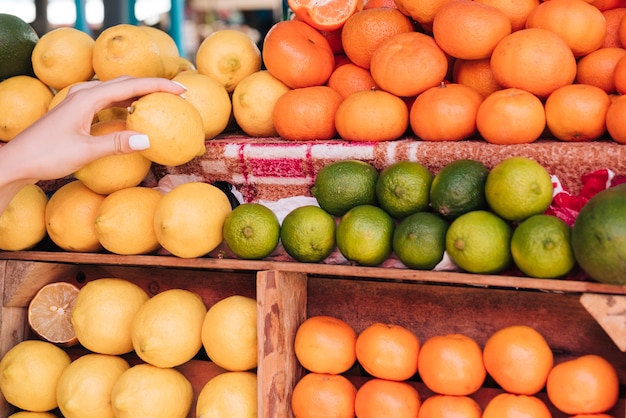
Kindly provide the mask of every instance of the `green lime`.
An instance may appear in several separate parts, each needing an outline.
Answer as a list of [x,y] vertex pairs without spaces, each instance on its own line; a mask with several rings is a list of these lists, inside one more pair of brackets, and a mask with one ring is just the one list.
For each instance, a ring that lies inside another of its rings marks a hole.
[[449,226],[448,222],[438,215],[432,212],[417,212],[405,218],[399,223],[395,229],[393,237],[393,249],[396,255],[401,262],[411,269],[428,270],[432,270],[443,258],[445,251],[445,245],[446,233]]
[[572,244],[575,257],[581,269],[593,279],[600,282],[619,285],[626,285],[626,183],[602,191],[595,195],[583,206],[576,219],[572,229]]
[[512,260],[510,245],[512,230],[509,224],[503,219],[491,212],[482,210],[468,212],[458,217],[451,223],[446,235],[446,250],[452,262],[465,271],[472,273],[494,274],[503,271],[511,264]]
[[376,183],[376,194],[379,206],[396,219],[401,219],[414,213],[427,210],[429,207],[429,195],[431,184],[433,180],[433,175],[427,168],[418,162],[408,161],[400,161],[394,163],[382,170]]
[[319,207],[312,205],[308,205],[296,208],[287,214],[283,220],[280,233],[280,238],[283,246],[286,252],[297,261],[314,263],[321,262],[331,253],[335,246],[335,236],[336,224],[334,218],[328,213]]
[[521,222],[514,230],[511,241],[511,251],[514,263],[526,275],[537,278],[558,278],[564,276],[573,269],[576,263],[571,244],[571,227],[558,217],[544,214],[538,214],[530,217]]
[[498,215],[506,220],[513,221],[521,221],[535,214],[544,213],[551,203],[553,194],[553,187],[551,177],[545,168],[533,159],[518,156],[505,159],[492,168],[487,177],[485,188],[487,202],[490,208]]
[[475,210],[483,210],[488,208],[485,193],[485,185],[489,170],[482,162],[469,159],[461,159],[449,163],[438,172],[433,180],[430,191],[430,202],[433,210],[449,220],[453,220],[465,213]]
[[375,266],[380,264],[390,256],[392,249],[392,243],[394,228],[394,222],[390,215],[379,207],[371,205],[359,205],[349,210],[339,221],[336,232],[336,241],[338,249],[345,258],[360,265],[369,266]]
[[278,244],[280,236],[280,224],[277,217],[271,209],[259,203],[245,203],[236,207],[226,218],[223,229],[224,239],[231,251],[237,256],[243,259],[262,259],[270,255],[274,250]]
[[31,58],[32,52],[39,39],[38,35],[30,25],[15,15],[0,13],[0,58],[0,81],[18,75],[25,75],[34,76]]
[[320,207],[332,215],[337,216],[342,216],[350,209],[356,206],[365,204],[376,205],[376,182],[379,174],[376,168],[367,162],[356,160],[344,160],[331,163],[323,167],[317,174],[311,192],[312,196],[316,198]]

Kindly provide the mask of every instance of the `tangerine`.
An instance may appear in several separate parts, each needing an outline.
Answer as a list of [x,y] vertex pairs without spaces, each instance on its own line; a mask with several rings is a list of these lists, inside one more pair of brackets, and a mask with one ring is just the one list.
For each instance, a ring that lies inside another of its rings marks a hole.
[[475,0],[476,2],[495,7],[503,11],[510,19],[512,32],[519,30],[524,28],[529,14],[534,8],[540,4],[540,0]]
[[321,373],[308,373],[299,380],[293,389],[291,399],[291,406],[295,418],[317,418],[321,417],[352,418],[355,416],[355,400],[357,389],[347,378],[342,375],[338,375]]
[[624,116],[626,113],[626,96],[619,95],[612,99],[611,103],[607,111],[606,118],[606,124],[607,130],[610,136],[614,141],[622,144],[626,144],[626,127],[623,121]]
[[626,60],[623,56],[617,60],[613,69],[613,82],[615,87],[615,91],[620,94],[626,94]]
[[468,60],[458,59],[454,60],[452,72],[452,81],[455,83],[466,85],[475,89],[484,97],[486,97],[493,92],[502,88],[495,79],[491,67],[490,58],[476,60]]
[[425,399],[421,405],[417,418],[481,418],[482,412],[480,405],[473,399],[467,396],[462,396],[442,395],[434,394]]
[[626,50],[620,47],[608,47],[598,49],[586,55],[578,60],[575,82],[578,83],[593,85],[599,87],[609,94],[616,92],[616,79],[620,77],[615,75],[615,70],[617,63],[622,57],[626,55]]
[[335,68],[328,81],[327,85],[335,90],[344,98],[357,91],[369,90],[378,87],[369,70],[349,62]]
[[321,2],[314,0],[288,0],[287,4],[296,17],[319,30],[335,30],[341,28],[349,17],[356,12],[359,4],[359,0],[347,0],[327,2]]
[[484,409],[482,418],[513,418],[523,416],[523,417],[544,418],[551,418],[552,416],[545,403],[535,396],[510,394],[505,392],[497,395],[489,401]]
[[417,390],[410,383],[375,378],[367,381],[357,390],[355,401],[355,412],[357,417],[362,418],[388,417],[399,418],[415,418],[420,408],[421,399]]
[[623,47],[619,37],[619,27],[622,19],[626,14],[626,7],[617,7],[601,11],[605,18],[606,24],[606,35],[603,43],[601,47],[603,48],[610,47],[616,47],[620,48]]

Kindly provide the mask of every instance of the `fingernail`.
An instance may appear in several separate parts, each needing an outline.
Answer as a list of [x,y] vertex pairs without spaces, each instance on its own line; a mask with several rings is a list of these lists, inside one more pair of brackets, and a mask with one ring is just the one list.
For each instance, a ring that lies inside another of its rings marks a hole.
[[173,80],[170,80],[174,83],[178,85],[186,90],[187,90],[187,87],[181,83],[177,81]]
[[136,135],[132,135],[129,139],[129,145],[132,150],[134,150],[138,151],[148,149],[150,146],[150,141],[148,136],[144,134],[134,134]]

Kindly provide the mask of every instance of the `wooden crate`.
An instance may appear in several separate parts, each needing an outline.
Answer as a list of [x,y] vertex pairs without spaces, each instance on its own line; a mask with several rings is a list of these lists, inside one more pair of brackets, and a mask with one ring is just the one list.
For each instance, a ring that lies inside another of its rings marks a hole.
[[[3,301],[0,317],[0,355],[19,342],[32,336],[26,323],[26,309],[29,301],[38,289],[50,282],[63,280],[82,285],[91,280],[104,277],[121,277],[137,283],[152,295],[170,288],[185,288],[198,292],[208,306],[229,295],[240,294],[256,298],[258,307],[259,356],[258,377],[259,416],[264,418],[291,417],[289,401],[292,388],[304,372],[298,364],[293,351],[293,339],[298,325],[308,316],[326,314],[345,319],[358,332],[375,321],[397,323],[414,331],[423,342],[428,336],[459,332],[471,336],[482,345],[490,334],[501,327],[514,324],[526,324],[534,327],[544,335],[553,349],[557,362],[583,354],[594,353],[604,356],[617,368],[622,388],[619,403],[611,412],[615,418],[626,417],[626,348],[619,348],[625,335],[623,303],[626,298],[626,287],[579,281],[565,281],[386,268],[204,258],[184,259],[168,256],[128,256],[29,251],[0,254],[0,273]],[[178,368],[191,380],[196,395],[209,378],[223,371],[206,359],[199,357]],[[489,399],[501,390],[488,378],[483,387],[473,396],[483,408]],[[358,386],[368,378],[357,365],[346,374]],[[424,398],[431,394],[416,377],[412,382]],[[7,416],[14,410],[2,398],[0,416]],[[567,417],[552,407],[553,417]],[[610,311],[611,307],[620,307],[621,311]],[[538,395],[546,401],[545,392]]]

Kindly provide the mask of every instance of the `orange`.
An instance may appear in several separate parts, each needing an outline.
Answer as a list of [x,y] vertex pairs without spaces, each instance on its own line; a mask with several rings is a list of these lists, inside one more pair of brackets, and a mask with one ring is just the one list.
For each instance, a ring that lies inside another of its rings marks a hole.
[[546,97],[557,88],[563,85],[572,83],[576,75],[576,60],[572,51],[565,41],[557,34],[547,29],[531,28],[516,31],[505,37],[495,48],[491,57],[491,67],[496,81],[504,87],[514,87],[526,90],[542,98]]
[[354,406],[357,389],[347,378],[342,375],[338,375],[319,373],[308,373],[299,380],[293,389],[291,400],[292,411],[295,418],[317,418],[322,417],[351,418],[355,417]]
[[594,354],[588,354],[564,361],[554,366],[548,376],[546,387],[548,397],[552,404],[561,411],[569,415],[602,413],[611,409],[617,402],[619,395],[619,379],[614,366],[602,357]]
[[334,30],[320,30],[320,32],[327,40],[332,51],[334,55],[343,54],[343,47],[341,39],[342,27]]
[[425,32],[432,32],[432,25],[436,12],[445,4],[455,0],[395,0],[397,8],[404,14],[410,17],[418,23]]
[[356,353],[357,359],[365,371],[374,377],[397,381],[407,380],[417,372],[418,357],[420,352],[420,342],[418,337],[410,330],[400,325],[376,322],[368,326],[359,333],[356,343]]
[[363,9],[378,8],[382,7],[393,8],[397,8],[397,6],[395,0],[366,0],[364,4]]
[[601,47],[606,35],[606,21],[601,11],[584,0],[551,0],[542,3],[531,11],[526,22],[526,28],[542,28],[552,31],[561,37],[571,49],[575,56],[581,57]]
[[501,393],[490,400],[485,407],[483,413],[482,418],[514,418],[521,417],[544,418],[551,418],[552,416],[549,410],[543,401],[536,397],[528,395],[520,395],[505,393]]
[[477,129],[481,136],[488,142],[496,144],[515,144],[532,143],[540,137],[544,130],[546,123],[545,113],[543,104],[536,96],[525,90],[516,88],[507,88],[495,92],[483,100],[478,110],[476,118]]
[[540,0],[475,0],[476,2],[495,7],[503,11],[510,19],[512,32],[524,28],[528,16],[535,7],[540,4]]
[[447,84],[441,83],[440,85],[429,89],[417,96],[410,110],[410,125],[415,135],[425,141],[458,141],[468,138],[476,133],[476,116],[483,99],[480,93],[472,88],[462,84],[451,83]]
[[454,60],[452,75],[452,81],[456,83],[463,84],[473,88],[479,92],[484,98],[493,92],[502,88],[497,82],[494,77],[491,69],[490,58],[476,60],[466,60],[458,59]]
[[268,32],[264,38],[262,56],[266,69],[275,77],[291,88],[306,87],[325,84],[333,71],[334,65],[334,54],[326,38],[317,30],[308,24],[298,20],[290,20],[277,22]]
[[341,95],[329,86],[313,86],[289,90],[280,96],[274,104],[273,117],[274,128],[279,135],[285,139],[294,140],[325,140],[333,138],[337,132],[335,128],[335,114],[343,99]]
[[340,137],[346,140],[361,141],[385,141],[397,139],[405,133],[409,125],[409,111],[405,102],[400,98],[388,92],[381,90],[366,90],[354,93],[343,100],[339,106],[335,115],[335,126]]
[[462,396],[442,395],[434,394],[424,400],[420,408],[417,418],[481,418],[482,414],[481,408],[475,400],[467,396]]
[[619,143],[626,144],[626,124],[623,123],[623,119],[626,112],[626,96],[619,95],[613,98],[606,115],[606,126],[610,137],[615,141]]
[[626,94],[626,59],[622,59],[625,57],[621,57],[615,64],[613,71],[613,80],[615,87],[615,91],[620,94]]
[[344,98],[355,92],[359,91],[372,89],[378,87],[369,70],[349,62],[345,64],[335,68],[328,81],[327,85],[335,90]]
[[455,58],[470,59],[479,59],[488,58],[500,40],[512,32],[510,18],[498,8],[469,0],[455,0],[440,7],[433,19],[433,37],[444,52]]
[[374,8],[360,11],[355,13],[347,20],[342,29],[342,42],[345,54],[355,64],[365,68],[369,68],[372,55],[377,47],[385,40],[399,33],[412,32],[414,28],[411,20],[397,9],[389,8]]
[[608,47],[623,47],[619,37],[619,27],[622,19],[626,14],[626,7],[618,7],[602,11],[603,16],[604,15],[606,23],[606,35],[603,43],[601,47],[605,48]]
[[355,401],[355,408],[356,416],[360,418],[373,418],[382,417],[405,418],[416,418],[420,407],[421,399],[416,389],[409,383],[374,378],[367,381],[357,390]]
[[602,136],[606,131],[606,115],[611,102],[609,95],[601,88],[586,84],[570,84],[562,87],[554,91],[547,99],[544,105],[548,130],[558,139],[564,141],[592,141]]
[[304,368],[312,372],[336,374],[340,374],[351,368],[356,360],[355,346],[357,335],[353,328],[346,322],[336,317],[321,315],[311,317],[306,320],[298,327],[295,337],[294,348],[297,359]]
[[570,418],[614,418],[612,415],[604,414],[578,414]]
[[407,32],[394,35],[379,44],[371,57],[370,70],[374,81],[383,89],[397,96],[406,97],[415,96],[428,88],[436,86],[443,81],[448,71],[448,60],[445,54],[432,37],[419,32]]
[[352,14],[356,12],[359,0],[346,0],[326,2],[321,2],[314,0],[288,0],[287,4],[294,14],[298,18],[319,30],[335,30],[341,28],[345,22]]
[[596,86],[608,93],[615,93],[616,89],[614,75],[616,65],[620,58],[626,55],[626,49],[619,47],[608,47],[598,49],[586,55],[578,60],[577,67],[577,74],[575,80],[576,83],[582,83]]
[[621,19],[619,25],[617,29],[617,36],[622,47],[626,44],[626,19]]
[[554,363],[553,353],[545,338],[534,328],[524,325],[515,325],[502,328],[491,335],[487,340],[483,349],[483,359],[485,367],[490,376],[506,391],[510,393],[529,395],[534,395],[544,387],[549,373]]
[[474,393],[480,388],[486,377],[486,370],[483,364],[482,351],[477,342],[471,337],[456,333],[458,334],[437,335],[426,340],[421,348],[418,360],[418,371],[425,385],[432,391],[439,394],[464,396]]

